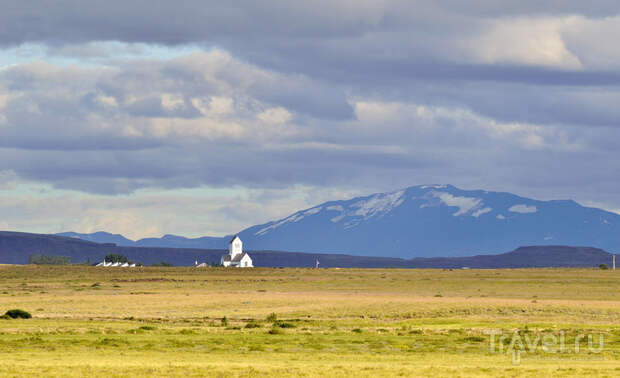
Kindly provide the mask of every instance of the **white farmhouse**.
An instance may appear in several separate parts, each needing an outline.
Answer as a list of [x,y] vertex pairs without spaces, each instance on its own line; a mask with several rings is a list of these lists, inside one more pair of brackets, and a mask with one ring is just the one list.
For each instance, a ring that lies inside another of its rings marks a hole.
[[237,235],[230,240],[229,245],[229,253],[221,257],[221,265],[225,267],[242,267],[244,268],[253,267],[252,260],[248,254],[243,252],[242,241]]

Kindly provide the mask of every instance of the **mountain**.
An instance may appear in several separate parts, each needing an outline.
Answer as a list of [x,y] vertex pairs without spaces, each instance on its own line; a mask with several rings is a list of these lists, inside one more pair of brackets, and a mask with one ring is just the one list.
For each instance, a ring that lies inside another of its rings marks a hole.
[[254,249],[335,252],[363,255],[402,257],[462,256],[511,250],[523,245],[590,245],[609,250],[617,250],[620,245],[620,215],[598,209],[584,207],[571,200],[553,201],[539,201],[507,193],[478,190],[462,190],[450,185],[415,186],[394,192],[376,194],[344,201],[332,201],[293,214],[283,219],[246,229],[239,234],[246,244]]
[[[341,201],[332,201],[297,212],[285,218],[248,228],[238,233],[248,248],[255,250],[279,250],[304,252],[343,253],[355,255],[398,257],[402,258],[448,256],[452,257],[511,250],[523,245],[589,245],[613,251],[620,248],[620,215],[599,209],[584,207],[571,200],[541,201],[522,197],[509,193],[478,190],[463,190],[450,185],[425,185]],[[143,245],[154,246],[205,248],[225,248],[229,237],[215,238],[208,237],[192,239],[168,235],[160,239],[143,239],[137,242],[121,241],[118,245],[137,246]],[[115,242],[119,234],[96,240],[102,242]],[[79,237],[91,241],[90,234]]]
[[63,232],[55,235],[60,236],[69,237],[99,243],[113,243],[122,246],[147,247],[189,248],[204,249],[223,249],[227,248],[227,242],[231,236],[221,237],[210,237],[188,238],[172,235],[166,235],[160,238],[146,238],[135,241],[129,239],[119,234],[113,234],[105,232],[97,232],[88,234],[72,232]]
[[464,267],[485,269],[494,268],[535,268],[558,267],[594,267],[604,264],[611,266],[612,260],[612,254],[601,249],[589,247],[547,246],[527,246],[520,247],[513,251],[496,255],[482,255],[463,257],[416,258],[409,261],[411,267],[422,268],[460,268]]
[[[314,267],[318,258],[321,267],[400,268],[513,268],[536,267],[595,267],[603,263],[611,265],[611,254],[598,248],[557,246],[532,246],[519,248],[511,252],[493,255],[482,255],[466,257],[446,257],[406,259],[386,257],[358,256],[339,254],[327,254],[272,251],[249,251],[256,267]],[[70,237],[12,232],[0,232],[0,264],[26,264],[30,254],[42,254],[70,256],[72,263],[101,261],[106,254],[113,253],[125,255],[128,259],[148,265],[163,261],[178,265],[192,266],[195,261],[206,262],[217,262],[225,251],[221,250],[133,247],[119,246],[108,243],[102,244]]]
[[124,245],[126,246],[133,245],[135,242],[119,234],[113,234],[105,232],[97,232],[89,234],[85,234],[73,232],[64,232],[55,235],[74,238],[97,243],[113,243],[119,245]]

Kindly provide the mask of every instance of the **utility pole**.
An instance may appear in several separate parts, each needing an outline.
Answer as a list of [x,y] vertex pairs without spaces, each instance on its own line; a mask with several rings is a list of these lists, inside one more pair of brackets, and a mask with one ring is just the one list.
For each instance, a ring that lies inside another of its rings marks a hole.
[[616,258],[615,260],[616,255],[614,253],[612,256],[612,266],[614,271],[616,268],[616,262],[615,264]]

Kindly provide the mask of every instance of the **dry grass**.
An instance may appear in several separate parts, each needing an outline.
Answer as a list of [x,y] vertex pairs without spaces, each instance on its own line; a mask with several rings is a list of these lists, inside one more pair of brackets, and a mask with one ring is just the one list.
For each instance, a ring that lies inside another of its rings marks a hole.
[[[620,273],[588,269],[467,270],[253,269],[249,270],[225,269],[161,268],[120,269],[85,267],[0,266],[0,313],[14,307],[32,312],[33,320],[0,320],[0,375],[150,376],[392,376],[397,375],[438,376],[576,376],[587,375],[614,376],[620,374]],[[489,353],[487,329],[522,330],[527,326],[528,332],[566,332],[570,342],[579,333],[597,332],[605,335],[604,353],[575,355],[535,353],[524,355],[519,366],[512,365],[509,355]],[[273,325],[265,320],[272,312],[295,328],[279,328],[270,334]],[[255,328],[244,328],[249,323],[262,325]]]

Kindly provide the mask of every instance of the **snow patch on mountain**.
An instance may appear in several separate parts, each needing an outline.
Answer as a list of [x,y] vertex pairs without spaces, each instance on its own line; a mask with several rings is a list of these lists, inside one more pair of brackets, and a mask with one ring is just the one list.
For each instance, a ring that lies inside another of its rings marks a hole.
[[339,205],[334,205],[326,207],[327,210],[341,212],[338,215],[330,219],[332,223],[337,223],[347,217],[353,218],[344,223],[344,228],[349,228],[357,226],[361,221],[370,219],[374,217],[383,216],[402,204],[405,199],[404,197],[405,191],[401,190],[396,192],[376,194],[369,197],[350,204],[346,209]]
[[446,205],[452,207],[458,207],[459,209],[457,212],[453,213],[453,216],[459,216],[467,213],[482,206],[482,200],[478,198],[470,197],[453,196],[452,194],[444,192],[432,192],[433,195],[437,197]]
[[342,206],[338,205],[333,205],[331,206],[327,206],[326,209],[328,211],[334,211],[340,213],[337,216],[330,219],[331,222],[336,223],[343,219],[345,216],[344,208]]
[[327,205],[326,210],[331,211],[337,211],[341,212],[344,211],[343,207],[339,205],[331,205],[333,206],[328,206]]
[[351,205],[351,207],[359,209],[352,214],[354,215],[363,216],[365,220],[377,215],[381,215],[389,212],[403,203],[404,190],[399,191],[385,194],[376,194],[365,200],[359,201]]
[[508,210],[511,212],[520,213],[522,214],[535,213],[538,211],[538,210],[536,206],[530,206],[523,204],[519,204],[511,206]]
[[313,208],[300,212],[296,213],[264,228],[255,233],[255,235],[263,235],[270,231],[275,229],[287,223],[298,222],[305,218],[306,216],[313,215],[318,213],[322,210],[321,206]]
[[488,213],[492,211],[492,208],[488,207],[484,207],[486,208],[479,209],[475,211],[472,215],[472,216],[477,218],[482,215]]
[[308,210],[303,213],[305,215],[303,216],[312,215],[318,213],[322,210],[322,207],[319,206]]
[[425,189],[431,189],[429,188],[438,189],[444,189],[448,186],[444,184],[442,185],[423,185],[418,188]]

